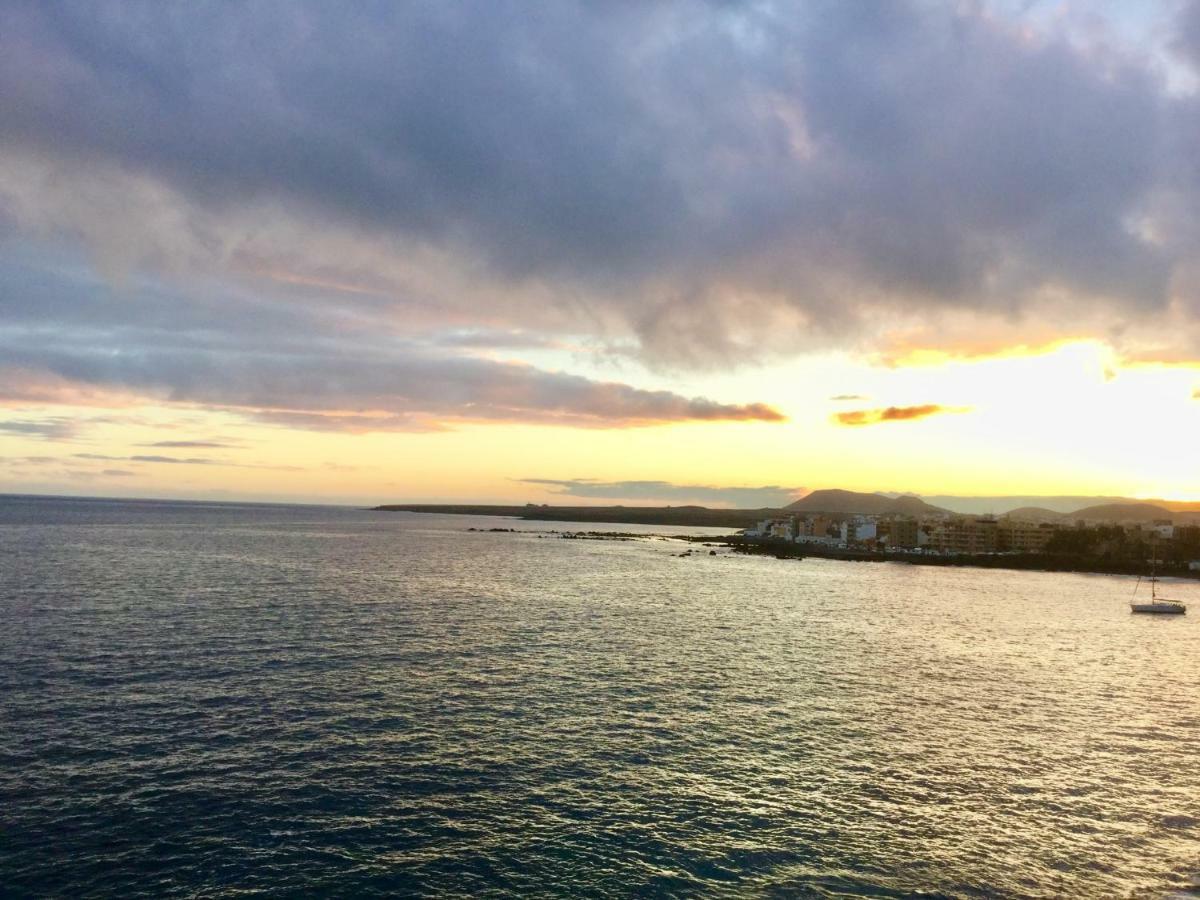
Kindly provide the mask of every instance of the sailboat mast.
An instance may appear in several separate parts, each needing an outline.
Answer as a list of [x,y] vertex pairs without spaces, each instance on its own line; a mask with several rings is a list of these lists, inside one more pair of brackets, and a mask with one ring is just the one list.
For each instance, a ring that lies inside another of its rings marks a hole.
[[1150,579],[1152,596],[1152,603],[1157,597],[1156,591],[1157,579],[1156,574],[1157,552],[1156,541],[1153,537],[1151,543],[1151,575]]

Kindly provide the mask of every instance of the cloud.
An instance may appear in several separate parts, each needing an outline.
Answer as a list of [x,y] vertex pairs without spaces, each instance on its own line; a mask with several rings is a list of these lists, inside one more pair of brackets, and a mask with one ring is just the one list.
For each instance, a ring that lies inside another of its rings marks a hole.
[[[446,329],[461,348],[549,346],[578,333],[634,351],[653,365],[725,366],[818,347],[869,345],[881,323],[930,321],[952,310],[1021,319],[1083,304],[1103,323],[1161,321],[1196,294],[1190,260],[1200,229],[1200,170],[1194,160],[1200,98],[1170,93],[1149,52],[1092,49],[1053,26],[1007,17],[987,4],[871,3],[562,2],[532,15],[516,0],[337,6],[315,2],[212,6],[8,3],[0,14],[0,229],[56,248],[83,241],[111,278],[178,272],[240,286],[244,314],[225,321],[226,337],[263,315],[262,297],[285,296],[298,305],[336,298],[325,315],[342,327],[370,321],[415,335]],[[1195,61],[1195,3],[1179,22],[1175,49]]]
[[196,288],[147,279],[121,289],[43,260],[0,258],[0,360],[0,400],[5,397],[8,371],[19,373],[20,397],[36,393],[40,382],[75,396],[81,392],[231,410],[277,424],[341,431],[436,430],[453,421],[522,421],[583,427],[627,427],[687,421],[782,421],[782,414],[762,403],[728,403],[584,377],[506,361],[488,359],[395,334],[383,320],[351,316],[326,304],[307,305],[289,298],[264,298],[206,284]]
[[118,477],[127,477],[136,476],[137,473],[129,470],[110,468],[102,469],[100,474],[107,476]]
[[167,440],[145,443],[138,446],[142,447],[172,449],[233,449],[238,447],[239,445],[221,441],[209,440]]
[[587,427],[622,427],[693,421],[783,421],[781,413],[762,403],[727,403],[480,357],[396,335],[377,319],[344,318],[341,310],[260,297],[250,304],[241,292],[210,287],[191,291],[149,280],[122,291],[82,275],[66,276],[54,266],[37,267],[28,261],[0,267],[0,310],[7,316],[0,330],[0,395],[3,399],[8,368],[20,373],[22,396],[40,381],[63,388],[227,410],[277,424],[322,430],[437,430],[448,422],[511,421]]
[[1181,4],[1177,25],[1177,29],[1172,42],[1172,49],[1185,59],[1196,71],[1200,74],[1200,3],[1195,0]]
[[830,400],[839,402],[844,401],[855,401],[868,399],[865,395],[855,394],[841,394],[830,397]]
[[781,507],[795,500],[804,493],[805,488],[788,488],[775,485],[750,487],[678,484],[665,481],[627,481],[609,482],[590,479],[565,479],[523,478],[516,481],[546,488],[556,495],[594,499],[656,501],[663,503],[700,505],[711,504],[744,508]]
[[71,440],[78,434],[78,424],[75,420],[64,417],[35,420],[12,420],[0,421],[0,433],[37,438],[50,441],[58,441]]
[[517,329],[494,330],[480,329],[465,329],[431,336],[430,343],[436,346],[455,348],[484,349],[566,349],[567,345],[548,336],[531,333]]
[[110,461],[124,461],[189,465],[216,465],[223,464],[218,461],[207,458],[184,458],[155,455],[139,455],[121,456],[91,453],[75,453],[74,457],[80,459]]
[[75,453],[72,458],[93,461],[117,461],[154,464],[198,466],[214,466],[265,469],[281,471],[300,471],[303,467],[246,463],[202,457],[175,457],[160,455],[137,454],[131,455],[115,455],[91,453]]
[[0,457],[0,460],[10,465],[19,466],[40,466],[48,464],[60,462],[60,458],[51,456],[27,456],[23,457]]
[[870,425],[885,422],[914,420],[947,413],[965,412],[962,408],[947,407],[936,404],[927,404],[912,406],[848,411],[834,414],[834,421],[841,425],[850,426]]

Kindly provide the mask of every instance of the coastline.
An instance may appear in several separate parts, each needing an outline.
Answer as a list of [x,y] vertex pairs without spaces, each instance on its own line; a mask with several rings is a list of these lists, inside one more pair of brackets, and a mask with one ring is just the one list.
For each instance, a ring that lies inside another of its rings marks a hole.
[[[732,535],[726,537],[701,539],[686,538],[690,541],[704,540],[730,547],[734,552],[752,555],[767,555],[782,559],[802,559],[807,557],[859,562],[887,562],[926,566],[951,566],[1029,571],[1065,572],[1139,577],[1146,574],[1144,567],[1131,563],[1081,559],[1062,554],[964,554],[942,555],[829,548],[818,545],[801,545]],[[1200,581],[1200,573],[1183,567],[1164,567],[1160,561],[1160,576]]]
[[[689,542],[726,546],[738,553],[773,556],[783,559],[802,559],[808,557],[857,562],[887,562],[926,566],[952,566],[1029,571],[1067,572],[1135,577],[1146,575],[1145,566],[1133,562],[1096,560],[1061,554],[962,554],[946,555],[831,548],[815,544],[799,544],[766,538],[755,539],[733,534],[722,536],[673,536]],[[531,521],[569,522],[746,528],[761,518],[779,512],[772,509],[750,510],[727,510],[698,507],[591,507],[511,506],[475,504],[453,505],[412,504],[388,504],[374,507],[371,511],[496,516]],[[1200,573],[1181,566],[1162,565],[1160,576],[1200,581]],[[586,537],[599,538],[601,533],[592,533]]]
[[750,509],[714,509],[690,506],[670,507],[577,506],[454,504],[445,505],[427,504],[387,504],[371,507],[371,511],[493,516],[510,517],[530,521],[587,522],[614,524],[636,524],[739,528],[748,528],[761,518],[780,514],[781,510],[774,508]]

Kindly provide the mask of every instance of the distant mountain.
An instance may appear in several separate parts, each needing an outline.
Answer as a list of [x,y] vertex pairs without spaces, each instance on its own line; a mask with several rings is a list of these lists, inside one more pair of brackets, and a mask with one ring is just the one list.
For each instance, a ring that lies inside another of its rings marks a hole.
[[[1184,501],[1140,500],[1116,497],[1056,496],[967,497],[937,496],[926,498],[909,495],[858,492],[836,489],[816,490],[786,507],[786,511],[840,514],[926,516],[951,513],[970,515],[992,514],[1039,523],[1070,523],[1081,519],[1092,522],[1148,522],[1158,519],[1169,519],[1177,523],[1200,523],[1200,503]],[[930,500],[940,501],[935,506]]]
[[1032,495],[989,496],[968,497],[944,495],[932,495],[923,497],[927,502],[961,514],[970,515],[993,514],[998,516],[1008,514],[1017,509],[1028,508],[1044,509],[1056,513],[1070,513],[1081,508],[1101,504],[1143,502],[1129,498],[1112,496],[1056,495],[1058,496]]
[[924,515],[946,514],[947,510],[933,506],[914,496],[890,497],[884,494],[856,492],[837,489],[816,490],[802,499],[785,507],[788,511],[845,514],[880,515],[890,514],[919,516]]
[[1152,498],[1134,498],[1115,496],[1054,495],[1048,496],[1041,495],[991,496],[967,497],[947,495],[930,495],[922,498],[927,502],[960,514],[973,515],[986,514],[1005,515],[1019,509],[1037,508],[1060,514],[1073,514],[1080,509],[1101,505],[1149,504],[1159,506],[1173,512],[1200,512],[1200,502],[1163,500]]
[[1133,522],[1151,521],[1157,519],[1172,519],[1175,515],[1168,508],[1148,503],[1114,503],[1087,507],[1066,516],[1067,520],[1082,519],[1088,521]]
[[1069,520],[1071,516],[1047,508],[1034,506],[1024,506],[1009,511],[1003,515],[1010,519],[1039,523],[1055,523]]

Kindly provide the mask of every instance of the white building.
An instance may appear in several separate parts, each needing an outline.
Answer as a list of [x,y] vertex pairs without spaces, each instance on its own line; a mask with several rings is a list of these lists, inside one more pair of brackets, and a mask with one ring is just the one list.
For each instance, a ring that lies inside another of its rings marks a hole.
[[781,520],[772,524],[770,531],[770,537],[791,541],[793,537],[793,528],[790,520]]
[[869,520],[861,517],[843,522],[840,529],[841,541],[847,544],[877,539],[878,528],[875,520]]
[[756,538],[768,537],[792,540],[793,536],[792,521],[788,519],[769,518],[762,520],[751,528],[746,529],[744,533],[747,537]]
[[840,538],[827,535],[819,535],[801,534],[795,538],[795,542],[801,544],[810,544],[835,547],[843,544]]

